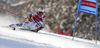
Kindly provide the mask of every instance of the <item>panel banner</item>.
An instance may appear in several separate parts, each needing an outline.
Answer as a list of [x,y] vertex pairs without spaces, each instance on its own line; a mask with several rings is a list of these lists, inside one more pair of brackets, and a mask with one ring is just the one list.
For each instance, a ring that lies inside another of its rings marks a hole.
[[79,7],[80,11],[79,9],[79,12],[89,13],[88,14],[96,15],[97,14],[96,11],[96,0],[81,0],[80,3],[81,1],[81,5]]

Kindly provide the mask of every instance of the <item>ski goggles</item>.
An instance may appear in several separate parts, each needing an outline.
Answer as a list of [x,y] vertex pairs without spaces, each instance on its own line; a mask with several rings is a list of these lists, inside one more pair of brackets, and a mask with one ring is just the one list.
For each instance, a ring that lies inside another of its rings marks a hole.
[[45,12],[39,12],[39,14],[43,14]]

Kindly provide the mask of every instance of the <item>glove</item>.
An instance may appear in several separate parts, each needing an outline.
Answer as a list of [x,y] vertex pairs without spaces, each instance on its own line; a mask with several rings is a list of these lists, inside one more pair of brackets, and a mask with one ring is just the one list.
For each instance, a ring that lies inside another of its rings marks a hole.
[[32,22],[32,19],[30,17],[28,21]]

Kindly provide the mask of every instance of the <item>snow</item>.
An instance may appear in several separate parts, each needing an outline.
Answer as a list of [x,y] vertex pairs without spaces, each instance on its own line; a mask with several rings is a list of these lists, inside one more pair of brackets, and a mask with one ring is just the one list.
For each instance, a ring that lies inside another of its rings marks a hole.
[[1,27],[0,28],[0,48],[74,48],[72,47],[77,48],[81,48],[79,47],[84,48],[100,48],[100,44],[99,40],[97,46],[94,42],[94,41],[87,40],[76,38],[74,39],[76,40],[72,41],[72,37],[68,36],[64,36],[52,33],[49,33],[45,31],[40,31],[37,33],[31,31],[25,30],[16,30],[16,31],[9,29]]

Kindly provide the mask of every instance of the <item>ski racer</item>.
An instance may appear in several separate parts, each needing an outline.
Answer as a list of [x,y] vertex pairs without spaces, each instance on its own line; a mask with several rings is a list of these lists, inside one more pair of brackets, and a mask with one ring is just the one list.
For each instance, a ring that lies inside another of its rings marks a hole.
[[15,24],[9,25],[9,26],[13,28],[14,31],[16,27],[23,27],[27,26],[27,28],[32,29],[32,28],[36,30],[34,31],[37,32],[43,28],[44,28],[45,22],[44,9],[45,8],[39,8],[38,11],[36,11],[30,14],[29,17],[28,21],[27,21],[24,23]]

